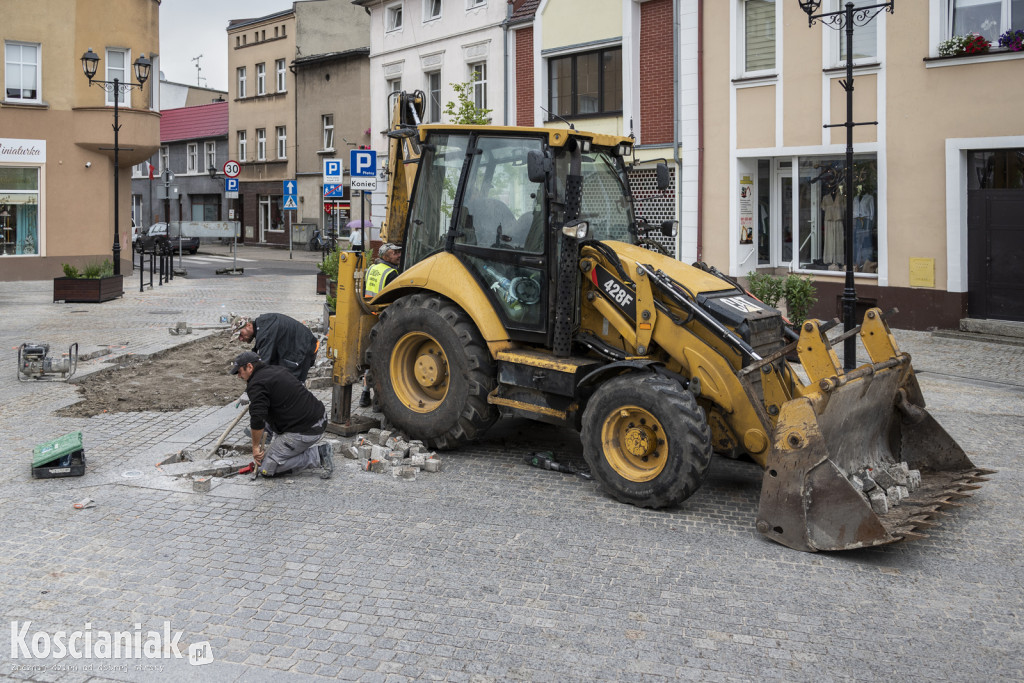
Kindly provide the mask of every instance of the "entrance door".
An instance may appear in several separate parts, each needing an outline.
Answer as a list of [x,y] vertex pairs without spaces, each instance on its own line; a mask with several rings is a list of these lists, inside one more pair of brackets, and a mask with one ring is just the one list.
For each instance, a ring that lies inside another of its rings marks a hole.
[[259,195],[259,229],[260,231],[259,242],[262,243],[266,242],[266,231],[272,229],[271,214],[271,196]]
[[779,198],[776,223],[779,227],[777,234],[777,265],[784,266],[790,265],[793,260],[794,218],[793,213],[793,192],[792,161],[779,162],[776,175],[777,187],[775,196]]
[[1024,321],[1024,282],[1020,279],[1024,270],[1024,189],[968,189],[968,317],[1018,321]]

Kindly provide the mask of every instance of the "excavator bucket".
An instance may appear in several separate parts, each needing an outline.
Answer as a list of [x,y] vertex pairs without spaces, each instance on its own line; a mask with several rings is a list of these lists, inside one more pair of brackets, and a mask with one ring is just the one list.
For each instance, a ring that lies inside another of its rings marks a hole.
[[871,362],[845,374],[840,370],[834,350],[816,322],[808,321],[802,328],[797,350],[809,381],[804,394],[781,405],[773,437],[774,446],[766,464],[757,522],[758,531],[785,546],[804,551],[825,551],[864,548],[922,536],[921,531],[935,525],[944,508],[957,506],[991,471],[977,468],[957,443],[926,410],[908,354],[900,353],[879,309],[870,310],[859,331]]

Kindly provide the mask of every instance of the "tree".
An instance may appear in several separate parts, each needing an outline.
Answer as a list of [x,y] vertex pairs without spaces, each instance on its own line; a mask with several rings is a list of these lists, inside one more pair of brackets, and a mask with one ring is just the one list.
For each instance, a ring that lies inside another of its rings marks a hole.
[[469,81],[461,83],[454,83],[450,84],[456,94],[455,100],[447,102],[443,112],[448,116],[452,124],[466,124],[485,125],[490,123],[489,115],[492,110],[477,107],[473,98],[474,86],[480,75],[474,72]]

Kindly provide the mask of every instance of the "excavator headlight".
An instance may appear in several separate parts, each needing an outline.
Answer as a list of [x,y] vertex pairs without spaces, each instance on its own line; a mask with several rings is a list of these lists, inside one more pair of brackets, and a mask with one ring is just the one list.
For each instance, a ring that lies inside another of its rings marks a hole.
[[562,230],[565,235],[569,237],[573,237],[579,240],[586,239],[589,235],[590,230],[588,221],[581,221],[574,224],[565,225]]
[[582,154],[588,154],[591,149],[591,141],[587,139],[580,139],[581,149]]
[[631,149],[630,145],[624,143],[617,146],[616,151],[616,155],[620,157],[625,157],[629,155]]

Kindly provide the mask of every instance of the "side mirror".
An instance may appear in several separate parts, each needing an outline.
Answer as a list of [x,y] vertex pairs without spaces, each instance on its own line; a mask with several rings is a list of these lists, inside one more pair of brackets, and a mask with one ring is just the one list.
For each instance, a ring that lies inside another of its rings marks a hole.
[[667,190],[670,185],[669,169],[666,163],[661,162],[656,165],[656,180],[659,191]]
[[533,151],[529,151],[527,157],[527,165],[528,177],[531,182],[538,183],[542,183],[546,181],[548,175],[552,170],[552,160],[541,152]]

